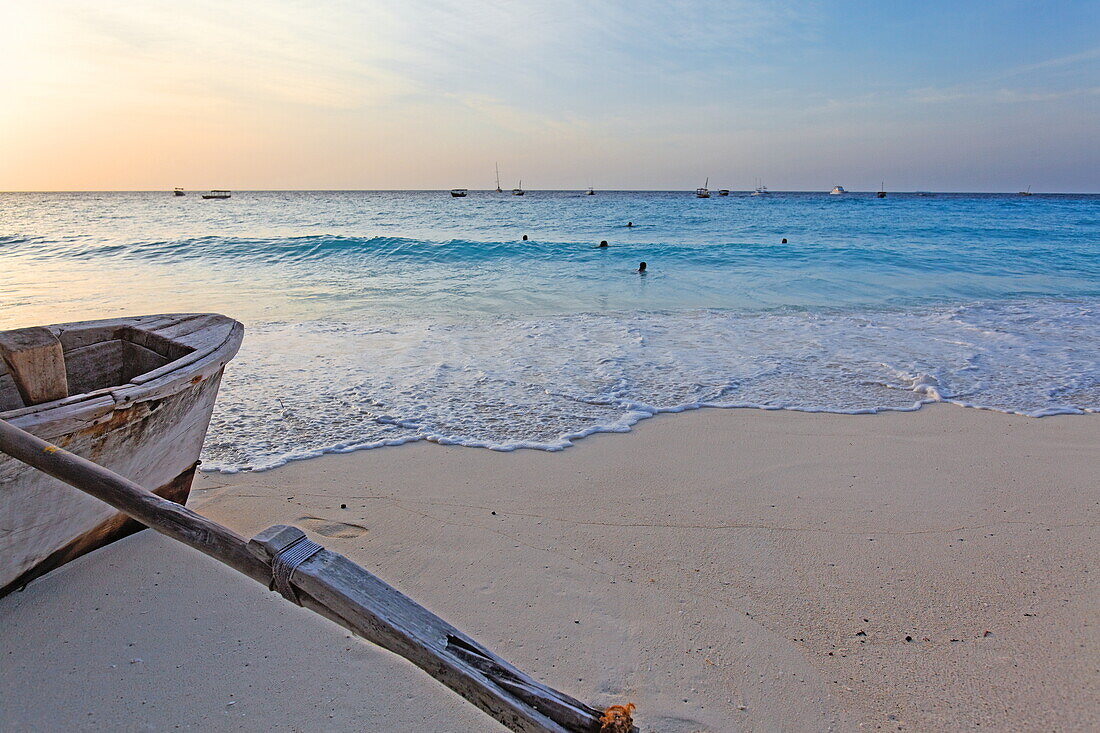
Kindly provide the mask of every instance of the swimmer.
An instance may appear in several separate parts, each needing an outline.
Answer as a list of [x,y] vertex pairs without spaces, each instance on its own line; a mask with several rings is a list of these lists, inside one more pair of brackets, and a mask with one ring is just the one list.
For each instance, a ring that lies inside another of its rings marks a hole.
[[522,234],[522,241],[528,241],[528,235],[524,234],[523,236]]
[[788,242],[789,241],[785,238],[784,237],[781,241],[781,244],[787,244]]
[[598,246],[601,248],[604,248],[609,246],[607,241],[602,239]]
[[626,227],[633,227],[633,225],[632,221],[628,221],[628,222],[626,225]]
[[647,271],[647,265],[645,261],[641,261],[639,265],[637,272],[644,275]]

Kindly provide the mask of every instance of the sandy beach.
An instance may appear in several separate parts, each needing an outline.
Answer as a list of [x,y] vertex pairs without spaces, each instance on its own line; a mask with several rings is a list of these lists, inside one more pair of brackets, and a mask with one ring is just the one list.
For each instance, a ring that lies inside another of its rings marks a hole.
[[[350,557],[534,676],[592,704],[634,702],[642,731],[821,730],[1094,730],[1100,727],[1100,587],[1097,583],[1100,420],[1093,416],[1034,419],[946,405],[914,412],[856,416],[749,410],[707,410],[646,420],[627,435],[596,435],[559,454],[527,450],[510,453],[419,443],[298,462],[263,473],[204,474],[197,480],[190,506],[248,536],[274,523],[297,524],[326,546]],[[496,730],[496,723],[404,661],[378,650],[192,551],[146,531],[76,561],[0,601],[0,730]]]

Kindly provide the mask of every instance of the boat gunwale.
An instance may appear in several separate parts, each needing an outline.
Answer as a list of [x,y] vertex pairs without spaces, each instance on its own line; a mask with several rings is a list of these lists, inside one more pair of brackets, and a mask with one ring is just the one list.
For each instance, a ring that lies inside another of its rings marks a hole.
[[199,347],[153,370],[137,375],[127,382],[39,404],[0,412],[0,417],[24,429],[41,428],[51,423],[83,418],[93,420],[105,411],[127,407],[176,392],[184,383],[204,381],[225,366],[236,354],[243,339],[244,326],[237,321],[221,314],[201,313],[197,314],[168,314],[74,322],[48,326],[59,338],[64,332],[92,327],[106,328],[131,326],[140,329],[155,324],[164,328],[202,317],[224,319],[204,326],[181,337],[164,337],[183,346],[182,338],[229,325],[225,338],[215,345]]

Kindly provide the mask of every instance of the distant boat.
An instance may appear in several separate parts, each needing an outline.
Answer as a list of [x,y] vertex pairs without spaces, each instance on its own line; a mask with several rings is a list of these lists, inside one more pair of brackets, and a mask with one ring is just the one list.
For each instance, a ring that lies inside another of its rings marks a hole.
[[880,186],[880,190],[876,194],[876,198],[886,198],[886,193],[884,189],[884,180]]
[[526,192],[522,188],[522,180],[520,180],[518,187],[512,190],[512,196],[523,196]]
[[468,189],[462,188],[458,188],[454,189],[451,189],[450,194],[453,197],[467,197],[468,193]]
[[231,192],[227,190],[212,190],[207,194],[203,194],[202,199],[229,199],[231,196]]
[[710,198],[710,193],[707,187],[709,184],[709,176],[706,180],[704,187],[696,189],[695,196],[698,198]]
[[185,196],[185,192],[183,188],[179,187],[175,187],[177,188],[174,188],[173,192],[175,196]]
[[841,185],[837,185],[830,191],[830,195],[839,195],[847,193],[847,192]]
[[1029,196],[1033,195],[1030,191],[1030,186],[1028,186],[1026,190],[1018,192],[1018,195],[1023,196]]
[[730,192],[729,189],[720,189],[718,193],[719,193],[719,196],[728,196]]
[[500,186],[499,169],[499,165],[495,163],[496,177],[496,190],[495,188],[496,193],[501,193],[503,192]]
[[757,185],[751,195],[754,196],[762,196],[767,195],[770,193],[766,186],[762,184]]
[[595,191],[592,187],[588,187],[590,188],[586,191],[585,195],[591,196],[595,195]]

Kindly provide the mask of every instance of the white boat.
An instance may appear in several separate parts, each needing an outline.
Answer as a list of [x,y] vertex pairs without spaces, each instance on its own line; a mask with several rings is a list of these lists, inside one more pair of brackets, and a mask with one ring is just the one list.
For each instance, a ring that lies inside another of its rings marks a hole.
[[[181,504],[187,499],[225,365],[237,352],[244,332],[241,323],[216,314],[172,314],[70,323],[0,332],[0,419],[123,475],[163,497]],[[106,505],[0,452],[0,597],[50,570],[142,527]]]
[[710,198],[710,193],[707,187],[709,184],[709,176],[706,180],[704,187],[696,189],[695,196],[698,198]]
[[512,190],[512,196],[523,196],[526,192],[522,188],[522,180],[520,180],[518,187]]
[[770,194],[770,192],[765,185],[758,185],[751,194],[753,196],[765,196]]
[[211,199],[216,200],[229,199],[231,196],[231,192],[227,190],[212,190],[207,194],[203,194],[202,199]]
[[829,192],[831,196],[832,195],[838,195],[848,193],[841,185],[837,185]]
[[595,195],[595,191],[592,187],[588,187],[590,188],[586,191],[585,195],[591,196]]
[[450,194],[453,197],[466,197],[468,194],[468,189],[462,188],[458,188],[454,189],[451,189]]
[[185,191],[184,189],[180,187],[175,187],[177,188],[174,188],[173,192],[175,196],[185,196]]

